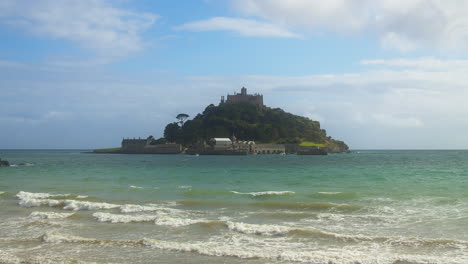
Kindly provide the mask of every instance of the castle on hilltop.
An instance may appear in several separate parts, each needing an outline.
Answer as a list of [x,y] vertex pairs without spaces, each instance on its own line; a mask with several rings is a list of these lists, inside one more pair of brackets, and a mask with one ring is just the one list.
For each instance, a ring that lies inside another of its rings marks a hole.
[[236,93],[232,95],[227,94],[227,99],[226,101],[224,96],[221,97],[221,104],[226,103],[231,104],[246,103],[253,104],[259,106],[264,106],[263,101],[263,95],[257,94],[247,94],[247,90],[244,86],[243,88],[242,86],[241,93]]

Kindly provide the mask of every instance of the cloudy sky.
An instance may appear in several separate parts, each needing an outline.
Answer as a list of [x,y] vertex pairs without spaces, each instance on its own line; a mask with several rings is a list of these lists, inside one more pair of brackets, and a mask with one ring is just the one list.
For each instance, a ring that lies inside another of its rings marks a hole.
[[21,148],[76,148],[83,149],[119,146],[122,137],[161,136],[165,125],[182,112],[194,116],[211,103],[218,104],[220,96],[237,91],[244,85],[251,92],[263,93],[265,104],[319,121],[332,137],[346,141],[352,149],[468,149],[468,21],[468,1],[460,0],[196,0],[181,1],[124,0],[0,0],[0,149]]

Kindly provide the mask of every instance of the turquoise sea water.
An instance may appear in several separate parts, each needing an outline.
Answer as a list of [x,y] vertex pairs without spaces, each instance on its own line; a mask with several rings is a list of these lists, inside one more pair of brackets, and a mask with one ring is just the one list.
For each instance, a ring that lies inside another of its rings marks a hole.
[[0,157],[18,166],[0,169],[0,263],[250,263],[468,263],[468,151],[360,151],[355,153],[320,156],[273,155],[243,156],[131,155],[101,154],[84,154],[79,151],[0,151]]

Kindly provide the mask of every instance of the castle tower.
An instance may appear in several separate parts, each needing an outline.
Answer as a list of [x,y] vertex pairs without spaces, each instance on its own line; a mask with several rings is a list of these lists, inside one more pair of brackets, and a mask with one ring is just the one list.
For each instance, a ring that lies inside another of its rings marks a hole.
[[263,101],[263,96],[259,94],[250,94],[252,95],[247,94],[247,88],[243,87],[241,89],[241,93],[235,93],[232,95],[227,94],[227,98],[226,101],[223,95],[221,98],[221,104],[225,103],[229,104],[234,103],[234,104],[243,103],[253,104],[259,106],[264,106]]

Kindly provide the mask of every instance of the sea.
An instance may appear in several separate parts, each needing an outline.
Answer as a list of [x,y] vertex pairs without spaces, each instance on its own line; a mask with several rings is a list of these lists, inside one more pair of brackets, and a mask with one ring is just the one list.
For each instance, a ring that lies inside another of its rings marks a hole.
[[333,154],[324,156],[271,155],[231,156],[90,154],[79,150],[0,150],[0,158],[10,161],[13,166],[0,168],[0,263],[229,263],[401,264],[468,263],[468,151],[442,150],[403,150],[355,151],[349,154]]

